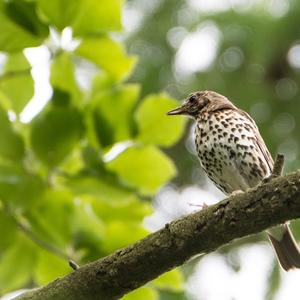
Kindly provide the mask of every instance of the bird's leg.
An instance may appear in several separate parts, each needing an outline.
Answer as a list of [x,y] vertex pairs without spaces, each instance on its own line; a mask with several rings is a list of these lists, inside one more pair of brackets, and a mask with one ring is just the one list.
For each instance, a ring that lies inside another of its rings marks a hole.
[[283,171],[284,163],[284,155],[280,154],[277,154],[274,164],[274,165],[273,169],[272,174],[265,178],[261,181],[260,185],[270,182],[273,178],[281,176]]

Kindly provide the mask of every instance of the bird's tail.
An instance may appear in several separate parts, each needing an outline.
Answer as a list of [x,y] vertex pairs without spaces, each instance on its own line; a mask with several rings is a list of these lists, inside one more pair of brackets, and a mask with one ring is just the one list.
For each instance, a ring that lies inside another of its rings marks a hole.
[[[300,251],[291,231],[288,225],[285,224],[268,231],[268,236],[274,248],[279,262],[282,268],[286,271],[295,268],[300,268]],[[277,234],[280,233],[282,234]]]

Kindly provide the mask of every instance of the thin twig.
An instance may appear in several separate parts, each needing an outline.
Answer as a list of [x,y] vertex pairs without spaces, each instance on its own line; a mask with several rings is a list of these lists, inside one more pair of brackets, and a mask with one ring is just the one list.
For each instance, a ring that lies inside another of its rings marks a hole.
[[[23,223],[11,212],[7,209],[6,210],[6,211],[13,220],[19,229],[29,238],[35,243],[46,250],[65,260],[69,261],[68,262],[72,261],[74,265],[78,266],[74,259],[64,252],[58,248],[46,242],[38,237],[27,225]],[[74,269],[72,266],[71,267]]]
[[69,266],[74,270],[78,270],[80,267],[77,263],[72,260],[69,260]]

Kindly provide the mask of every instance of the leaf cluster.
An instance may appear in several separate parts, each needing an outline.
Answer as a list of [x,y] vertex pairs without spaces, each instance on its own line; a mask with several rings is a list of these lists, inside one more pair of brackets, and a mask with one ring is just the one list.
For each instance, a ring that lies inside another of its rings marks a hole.
[[[82,264],[110,253],[145,236],[147,232],[142,225],[143,218],[152,212],[148,199],[155,195],[160,188],[176,175],[176,167],[164,150],[178,141],[183,133],[185,120],[165,117],[165,112],[177,105],[177,101],[163,93],[140,97],[140,85],[126,82],[133,70],[138,57],[128,55],[122,43],[111,35],[121,30],[121,18],[122,0],[82,0],[76,1],[62,0],[12,0],[0,2],[0,49],[3,60],[0,70],[0,280],[0,295],[17,288],[43,285],[71,271],[68,265],[68,258]],[[33,68],[24,49],[33,48],[48,50],[49,55],[51,99],[29,123],[21,122],[24,109],[29,111],[34,91]],[[176,292],[180,290],[181,278],[179,271],[173,271],[145,287],[127,296],[126,299],[158,299],[158,290],[170,289]],[[74,35],[66,46],[63,40],[68,31]]]

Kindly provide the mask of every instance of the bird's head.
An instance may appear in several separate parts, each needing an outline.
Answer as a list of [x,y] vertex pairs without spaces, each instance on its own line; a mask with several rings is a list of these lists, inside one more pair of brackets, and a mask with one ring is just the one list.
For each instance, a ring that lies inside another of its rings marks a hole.
[[200,91],[192,93],[188,96],[181,106],[168,112],[167,115],[187,115],[196,118],[204,111],[215,111],[220,109],[231,108],[235,108],[235,106],[225,97],[215,92],[211,91]]

